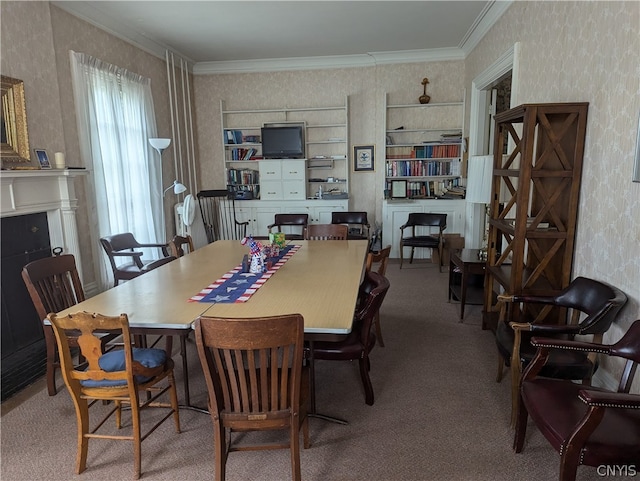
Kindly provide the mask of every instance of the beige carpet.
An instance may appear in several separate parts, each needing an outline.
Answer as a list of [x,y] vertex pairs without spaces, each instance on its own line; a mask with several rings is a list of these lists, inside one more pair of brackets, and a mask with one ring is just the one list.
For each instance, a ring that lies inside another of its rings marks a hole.
[[[447,303],[447,275],[426,261],[400,269],[393,261],[386,271],[392,286],[380,312],[386,348],[375,347],[371,356],[371,375],[375,393],[375,405],[366,406],[356,363],[319,361],[317,367],[318,411],[347,419],[347,426],[311,418],[311,448],[301,453],[302,477],[309,481],[393,481],[464,481],[549,481],[557,479],[559,457],[532,425],[523,454],[512,452],[512,431],[509,427],[509,376],[500,385],[495,382],[496,354],[492,333],[480,329],[480,306],[468,306],[463,324],[459,322],[459,305]],[[123,442],[92,440],[89,447],[88,468],[80,477],[74,474],[76,447],[76,421],[70,399],[60,380],[61,391],[56,397],[48,397],[43,383],[34,386],[23,395],[4,403],[1,424],[1,481],[106,480],[131,480],[133,468],[131,444]],[[176,434],[171,423],[166,423],[142,443],[142,480],[211,480],[214,476],[212,424],[209,416],[184,409],[181,413],[182,434]],[[277,481],[290,479],[289,451],[231,453],[227,467],[227,481]],[[192,403],[205,406],[205,390],[194,344],[189,341]],[[578,481],[602,479],[593,467],[580,467]],[[175,354],[176,370],[180,382],[180,357]]]

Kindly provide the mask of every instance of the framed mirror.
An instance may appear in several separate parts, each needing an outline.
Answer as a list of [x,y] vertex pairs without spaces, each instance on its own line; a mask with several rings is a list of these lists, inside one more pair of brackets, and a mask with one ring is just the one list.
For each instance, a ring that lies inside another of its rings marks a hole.
[[24,82],[20,80],[4,76],[1,76],[2,109],[1,110],[1,139],[0,152],[3,162],[30,162],[30,151],[28,137],[25,98],[24,89]]

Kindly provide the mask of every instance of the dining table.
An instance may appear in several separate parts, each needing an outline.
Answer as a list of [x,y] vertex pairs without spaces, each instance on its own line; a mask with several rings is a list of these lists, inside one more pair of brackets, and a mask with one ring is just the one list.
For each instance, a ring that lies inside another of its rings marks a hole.
[[[283,262],[277,263],[267,271],[258,286],[244,300],[231,302],[197,299],[242,266],[244,257],[249,254],[249,247],[236,240],[219,240],[204,246],[160,267],[99,294],[58,313],[62,315],[80,311],[96,312],[107,315],[127,314],[132,335],[179,336],[182,361],[185,404],[190,406],[186,343],[195,321],[201,315],[231,318],[259,317],[298,313],[304,317],[305,340],[312,345],[314,341],[339,341],[351,331],[360,282],[363,277],[368,246],[368,240],[320,240],[316,241],[294,240],[287,242],[293,253]],[[311,347],[311,404],[310,413],[315,413],[315,383],[312,351]]]

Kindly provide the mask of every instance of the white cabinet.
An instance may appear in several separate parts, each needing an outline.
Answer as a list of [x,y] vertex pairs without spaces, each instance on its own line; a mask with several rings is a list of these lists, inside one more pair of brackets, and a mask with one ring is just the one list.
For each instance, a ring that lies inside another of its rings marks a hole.
[[305,159],[265,159],[258,162],[259,166],[261,199],[266,200],[305,200]]
[[[235,110],[227,108],[223,100],[220,104],[222,122],[223,154],[227,184],[237,190],[251,190],[255,199],[270,200],[302,200],[316,197],[319,191],[338,193],[348,198],[349,186],[349,147],[348,117],[349,105],[348,96],[342,104],[325,106]],[[271,166],[263,169],[262,164],[272,159],[262,159],[261,142],[261,127],[266,124],[285,124],[287,123],[303,123],[305,127],[305,152],[308,159],[304,161],[303,170],[297,171],[295,175],[288,175],[286,169],[281,170],[281,175],[267,173],[272,171]]]
[[[447,227],[444,234],[458,233],[464,236],[465,201],[461,199],[450,200],[446,199],[428,199],[424,200],[390,201],[383,201],[383,246],[392,245],[390,258],[400,258],[399,245],[401,232],[399,227],[407,222],[409,213],[415,212],[428,213],[438,213],[447,214]],[[414,258],[429,258],[428,253],[426,249],[416,249]],[[430,231],[428,227],[416,228],[416,234],[421,235],[434,234],[436,230]]]
[[309,223],[331,223],[331,213],[337,211],[344,211],[348,210],[348,200],[308,200],[294,201],[288,200],[280,201],[279,200],[241,200],[235,201],[235,205],[236,219],[240,222],[248,221],[247,234],[263,237],[268,234],[268,225],[273,224],[275,214],[280,213],[307,213],[309,216]]

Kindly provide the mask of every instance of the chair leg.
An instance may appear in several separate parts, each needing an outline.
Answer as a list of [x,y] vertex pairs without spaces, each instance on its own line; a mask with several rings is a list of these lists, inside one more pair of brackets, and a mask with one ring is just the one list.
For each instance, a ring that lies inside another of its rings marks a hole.
[[181,433],[179,414],[179,408],[177,394],[176,385],[174,375],[172,370],[168,376],[168,381],[170,385],[169,393],[171,405],[173,412],[174,423],[177,433]]
[[367,405],[374,405],[374,394],[371,382],[369,375],[369,366],[368,357],[365,358],[360,358],[359,361],[360,371],[364,389],[365,391],[365,401]]
[[514,427],[516,422],[520,396],[519,393],[520,381],[521,375],[520,370],[517,365],[516,366],[512,359],[511,372],[511,391],[512,401],[511,422],[511,426]]
[[514,438],[513,448],[516,453],[521,453],[523,449],[527,426],[528,416],[528,412],[521,398],[519,402],[518,412],[516,424],[516,428]]
[[382,335],[380,322],[379,313],[377,313],[374,320],[376,332],[376,336],[379,344],[381,347],[385,347],[384,341]]
[[73,398],[75,404],[78,427],[77,452],[76,463],[76,474],[80,474],[85,471],[88,451],[88,444],[89,438],[86,436],[89,431],[89,420],[88,403],[86,399],[79,399]]
[[136,395],[135,399],[131,399],[131,410],[133,443],[134,453],[134,479],[139,479],[141,474],[141,435],[140,414],[139,399]]
[[292,423],[290,427],[290,450],[292,473],[292,477],[294,481],[301,481],[300,453],[299,440],[299,427],[296,423]]
[[43,326],[44,330],[45,343],[46,347],[46,376],[48,395],[53,396],[57,394],[55,379],[55,375],[57,367],[57,363],[56,359],[57,355],[57,346],[52,326]]
[[399,250],[400,252],[400,269],[402,269],[403,261],[403,255],[404,247],[402,242],[401,241]]
[[303,443],[304,449],[308,449],[310,448],[309,427],[308,420],[308,416],[305,416],[305,418],[303,421],[302,427],[303,435]]
[[411,247],[410,262],[411,265],[414,259],[414,252],[415,248],[413,247]]
[[216,420],[214,423],[214,442],[215,464],[215,481],[225,481],[226,475],[225,471],[226,469],[227,444],[225,430],[220,421]]
[[498,369],[496,378],[496,382],[500,383],[501,382],[503,378],[504,368],[505,365],[503,357],[499,354],[498,355]]

